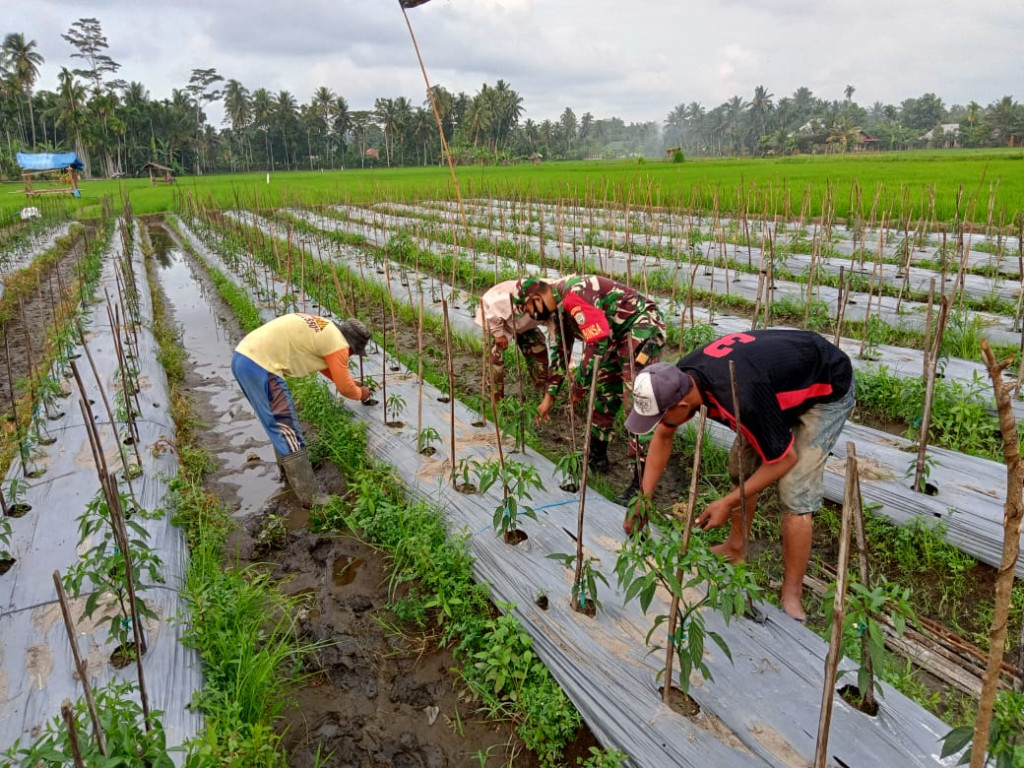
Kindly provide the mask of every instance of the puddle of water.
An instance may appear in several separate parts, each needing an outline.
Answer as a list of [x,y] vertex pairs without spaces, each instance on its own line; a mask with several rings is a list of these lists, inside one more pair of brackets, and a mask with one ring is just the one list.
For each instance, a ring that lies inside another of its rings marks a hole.
[[340,555],[335,561],[333,567],[333,583],[337,586],[347,586],[353,582],[357,574],[358,569],[362,566],[364,562],[362,558],[345,555]]
[[[230,363],[234,348],[225,323],[217,313],[185,254],[171,242],[163,231],[154,229],[151,233],[156,250],[155,258],[159,266],[158,277],[175,322],[182,330],[182,337],[192,369],[204,383],[194,389],[207,401],[211,413],[205,414],[209,431],[217,436],[220,446],[214,458],[222,470],[219,480],[233,491],[239,505],[238,514],[244,516],[262,507],[267,498],[280,489],[272,446],[230,371]],[[254,452],[260,460],[249,460]]]

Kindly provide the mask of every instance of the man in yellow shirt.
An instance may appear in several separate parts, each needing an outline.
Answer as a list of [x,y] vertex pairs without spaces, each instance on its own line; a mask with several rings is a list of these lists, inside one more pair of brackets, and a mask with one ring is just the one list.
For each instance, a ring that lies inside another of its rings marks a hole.
[[277,318],[252,331],[236,347],[232,361],[232,372],[271,440],[279,463],[292,490],[303,505],[322,504],[328,500],[316,481],[290,392],[283,376],[303,377],[318,371],[333,381],[341,394],[349,399],[367,401],[371,390],[354,382],[348,368],[349,354],[363,355],[371,334],[359,320],[351,319],[338,323],[326,318],[303,313],[291,313]]

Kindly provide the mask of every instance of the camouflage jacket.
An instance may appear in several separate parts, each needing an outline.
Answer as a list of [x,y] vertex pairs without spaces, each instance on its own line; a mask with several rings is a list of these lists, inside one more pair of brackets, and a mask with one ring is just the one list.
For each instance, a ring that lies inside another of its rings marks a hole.
[[591,377],[590,371],[595,354],[604,355],[626,337],[639,316],[650,316],[660,328],[664,330],[664,319],[656,304],[632,288],[601,276],[585,275],[567,277],[551,284],[559,310],[553,317],[551,364],[548,382],[548,393],[554,396],[560,391],[575,340],[584,341],[582,362],[576,371],[573,384],[578,387],[587,387]]

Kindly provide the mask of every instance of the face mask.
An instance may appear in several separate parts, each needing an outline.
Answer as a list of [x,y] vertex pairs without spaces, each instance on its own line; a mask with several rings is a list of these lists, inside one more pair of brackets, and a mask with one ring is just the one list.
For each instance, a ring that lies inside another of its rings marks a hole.
[[546,322],[552,316],[552,311],[546,305],[539,309],[534,309],[529,312],[530,316],[536,321],[541,322]]

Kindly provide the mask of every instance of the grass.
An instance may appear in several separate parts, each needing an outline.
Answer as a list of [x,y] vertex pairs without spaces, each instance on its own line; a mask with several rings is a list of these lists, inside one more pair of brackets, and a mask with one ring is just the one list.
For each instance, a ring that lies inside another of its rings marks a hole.
[[[823,205],[833,205],[836,219],[865,218],[877,200],[877,212],[889,212],[889,221],[908,217],[949,223],[957,213],[957,195],[963,193],[960,216],[981,225],[987,220],[990,190],[999,184],[993,208],[995,223],[1009,225],[1024,206],[1024,175],[1020,171],[1024,150],[1009,149],[884,153],[853,156],[801,156],[782,158],[733,158],[690,161],[680,164],[651,161],[575,162],[509,166],[465,166],[457,169],[462,196],[572,200],[590,205],[621,204],[700,208],[709,211],[777,214],[789,217],[820,215]],[[71,210],[80,216],[94,216],[104,196],[118,206],[127,191],[136,215],[173,210],[177,200],[188,197],[218,206],[271,207],[327,201],[365,203],[386,199],[410,201],[428,198],[454,198],[449,172],[444,168],[357,169],[325,172],[272,172],[269,184],[265,173],[211,175],[179,178],[173,187],[152,187],[147,179],[82,181],[82,198],[34,200],[33,204]],[[27,202],[19,195],[7,195],[0,202],[0,220],[9,221]],[[934,211],[928,200],[934,189]]]

